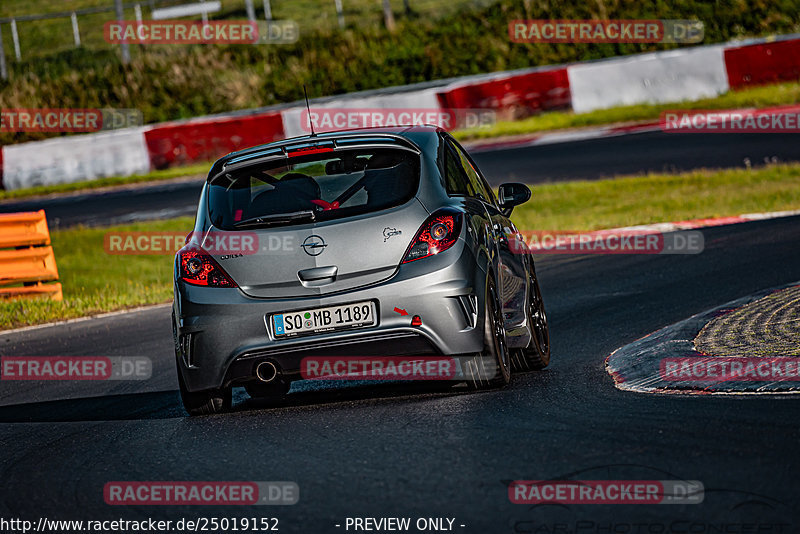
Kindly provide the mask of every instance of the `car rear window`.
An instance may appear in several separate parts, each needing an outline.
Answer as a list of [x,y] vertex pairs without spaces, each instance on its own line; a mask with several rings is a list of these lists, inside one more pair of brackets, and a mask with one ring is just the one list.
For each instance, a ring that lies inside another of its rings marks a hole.
[[229,230],[250,227],[281,226],[347,217],[386,209],[403,204],[415,195],[419,181],[419,156],[408,150],[377,148],[340,151],[286,158],[237,170],[215,178],[209,187],[208,208],[211,221],[217,228]]

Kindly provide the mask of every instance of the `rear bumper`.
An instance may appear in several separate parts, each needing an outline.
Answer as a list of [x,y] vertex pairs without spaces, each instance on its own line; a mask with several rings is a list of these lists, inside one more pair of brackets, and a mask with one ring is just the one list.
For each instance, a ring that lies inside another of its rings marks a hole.
[[[400,266],[394,276],[380,283],[336,294],[307,298],[264,299],[248,297],[238,289],[195,287],[178,281],[175,286],[174,307],[179,350],[178,367],[189,390],[195,391],[245,383],[254,379],[256,364],[266,360],[274,362],[289,379],[299,378],[302,358],[312,356],[374,356],[459,355],[479,352],[483,347],[482,325],[485,266],[478,265],[473,254],[462,240],[453,248],[439,255]],[[377,307],[378,325],[362,329],[290,339],[272,339],[268,331],[266,317],[275,313],[341,304],[368,300],[374,301]],[[413,315],[421,316],[423,326],[410,326]],[[395,312],[395,308],[407,311],[408,316]]]

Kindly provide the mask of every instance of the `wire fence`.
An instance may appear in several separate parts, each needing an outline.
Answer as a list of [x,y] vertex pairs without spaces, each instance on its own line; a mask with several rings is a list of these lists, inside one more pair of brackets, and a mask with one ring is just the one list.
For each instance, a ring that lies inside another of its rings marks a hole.
[[[292,20],[297,23],[301,34],[312,31],[336,31],[352,26],[383,25],[392,28],[396,16],[445,16],[463,9],[477,8],[490,4],[495,0],[146,0],[123,2],[119,0],[74,0],[69,3],[57,0],[3,0],[0,10],[0,78],[7,80],[12,62],[21,63],[72,49],[109,50],[121,47],[107,42],[104,35],[104,23],[114,20],[150,20],[168,8],[193,3],[204,11],[199,17],[203,20],[245,19],[256,20]],[[122,45],[123,61],[127,59],[125,49],[130,47]],[[73,6],[72,10],[63,10],[66,4]]]

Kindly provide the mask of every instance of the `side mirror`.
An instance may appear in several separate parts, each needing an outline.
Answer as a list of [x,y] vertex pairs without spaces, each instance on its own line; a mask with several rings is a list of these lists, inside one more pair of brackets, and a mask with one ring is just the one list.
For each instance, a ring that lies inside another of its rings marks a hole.
[[532,194],[527,185],[520,183],[506,183],[499,186],[499,203],[502,213],[506,216],[510,216],[514,207],[522,204],[526,202],[530,199]]

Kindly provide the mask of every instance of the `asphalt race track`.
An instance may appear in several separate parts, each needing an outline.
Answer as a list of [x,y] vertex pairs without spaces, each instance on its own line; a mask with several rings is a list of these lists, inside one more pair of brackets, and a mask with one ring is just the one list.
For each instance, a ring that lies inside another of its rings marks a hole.
[[612,137],[482,152],[475,155],[476,162],[497,185],[505,181],[526,181],[525,176],[532,176],[531,183],[584,179],[597,179],[625,175],[666,172],[671,173],[688,171],[699,168],[743,168],[749,165],[756,167],[769,162],[800,161],[799,135],[731,134],[681,134],[658,132],[645,132]]
[[[552,331],[553,361],[547,371],[516,375],[507,389],[477,394],[401,384],[355,385],[293,391],[285,406],[269,407],[240,398],[231,415],[193,418],[184,417],[176,390],[168,307],[0,335],[2,355],[68,355],[149,356],[155,363],[151,381],[94,384],[4,383],[0,404],[3,495],[0,516],[34,519],[122,519],[266,516],[279,518],[280,532],[343,533],[346,517],[453,517],[455,533],[554,532],[800,532],[800,426],[797,421],[800,399],[787,396],[727,397],[634,394],[617,390],[604,368],[604,359],[613,350],[659,328],[738,297],[797,280],[800,269],[800,216],[704,229],[706,251],[696,255],[539,256],[538,267]],[[103,485],[109,481],[156,481],[160,480],[215,480],[296,481],[300,487],[300,502],[294,506],[238,507],[107,506],[103,500]],[[684,505],[522,505],[510,503],[506,485],[510,480],[579,479],[700,480],[706,489],[703,503]],[[763,530],[746,530],[743,525],[758,522]]]
[[[592,179],[650,172],[674,172],[702,168],[719,168],[759,166],[767,162],[800,161],[800,134],[689,134],[650,132],[622,136],[477,152],[473,156],[493,186],[510,180],[532,183],[581,179]],[[141,220],[158,219],[195,214],[201,182],[184,182],[126,188],[122,190],[0,203],[0,213],[45,209],[50,229],[80,224],[91,225],[121,224]]]

